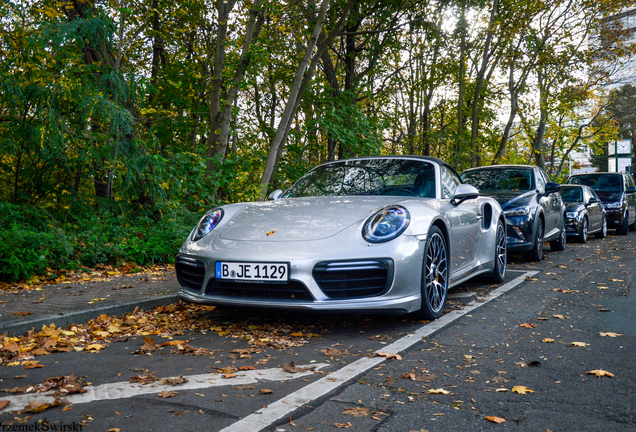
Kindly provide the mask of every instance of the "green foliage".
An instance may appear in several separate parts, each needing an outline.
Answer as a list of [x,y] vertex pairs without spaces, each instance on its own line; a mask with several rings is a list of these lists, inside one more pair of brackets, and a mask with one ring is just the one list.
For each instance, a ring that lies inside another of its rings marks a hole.
[[116,265],[122,261],[133,262],[141,265],[172,262],[180,246],[200,216],[186,210],[177,209],[167,212],[159,222],[148,215],[130,213],[117,216],[110,212],[105,211],[94,213],[88,212],[71,219],[66,214],[67,222],[60,222],[64,216],[60,215],[59,221],[46,211],[29,206],[18,206],[6,203],[0,203],[0,224],[7,229],[0,230],[0,240],[4,246],[0,250],[0,280],[15,281],[43,273],[47,268],[71,270],[94,267],[98,264],[109,264]]

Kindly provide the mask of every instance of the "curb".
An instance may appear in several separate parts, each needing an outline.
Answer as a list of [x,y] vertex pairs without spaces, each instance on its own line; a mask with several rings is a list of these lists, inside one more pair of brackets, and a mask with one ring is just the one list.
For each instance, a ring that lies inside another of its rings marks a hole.
[[0,323],[0,333],[5,333],[9,336],[19,336],[24,334],[34,328],[40,328],[44,325],[50,325],[52,322],[57,327],[67,328],[70,325],[83,323],[97,317],[102,314],[115,315],[122,315],[126,313],[134,311],[136,307],[143,309],[151,309],[157,306],[167,305],[179,301],[178,294],[171,294],[133,301],[86,310],[80,310],[58,315],[54,315],[50,314],[28,320],[13,320],[8,322]]

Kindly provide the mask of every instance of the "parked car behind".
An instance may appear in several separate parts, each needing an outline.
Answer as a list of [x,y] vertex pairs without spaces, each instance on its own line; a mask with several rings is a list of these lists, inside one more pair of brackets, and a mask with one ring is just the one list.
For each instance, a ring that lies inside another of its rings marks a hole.
[[476,168],[466,170],[460,175],[463,181],[476,187],[482,196],[490,196],[500,203],[507,221],[507,245],[509,253],[524,253],[528,260],[539,261],[544,257],[543,243],[549,240],[552,250],[560,251],[564,250],[566,243],[565,216],[565,207],[559,193],[561,185],[550,181],[546,173],[538,167],[519,165],[502,165]]
[[601,200],[606,211],[609,229],[615,229],[619,235],[626,235],[628,230],[636,231],[636,188],[633,177],[627,173],[587,173],[585,174],[576,174],[569,177],[567,184],[575,184],[588,186],[595,191],[597,195]]
[[566,207],[566,233],[570,236],[574,236],[582,243],[586,243],[588,239],[588,235],[595,233],[597,238],[606,238],[608,227],[606,214],[601,201],[593,190],[587,186],[579,185],[564,185],[561,189],[560,193]]

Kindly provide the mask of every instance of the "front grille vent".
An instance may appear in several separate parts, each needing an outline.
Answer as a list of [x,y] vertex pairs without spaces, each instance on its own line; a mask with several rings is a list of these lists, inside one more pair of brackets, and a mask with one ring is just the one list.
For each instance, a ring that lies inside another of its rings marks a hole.
[[199,291],[202,287],[205,276],[205,264],[200,260],[184,256],[177,256],[175,260],[175,268],[178,281],[182,287],[190,290]]
[[309,292],[307,288],[302,282],[291,280],[287,283],[227,281],[220,279],[210,279],[206,287],[205,295],[223,296],[235,298],[256,299],[267,299],[292,301],[313,301],[313,297]]
[[320,262],[314,267],[313,276],[316,282],[325,295],[332,299],[346,299],[377,296],[386,292],[390,286],[392,278],[392,261],[387,259],[380,260],[349,261],[333,262]]

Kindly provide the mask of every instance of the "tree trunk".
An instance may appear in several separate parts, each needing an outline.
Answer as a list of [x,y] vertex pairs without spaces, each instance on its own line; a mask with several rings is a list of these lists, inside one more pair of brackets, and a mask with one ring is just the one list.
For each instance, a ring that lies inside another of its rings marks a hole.
[[[299,105],[300,98],[302,94],[300,90],[303,83],[303,78],[308,68],[314,50],[317,44],[318,38],[326,19],[326,13],[330,3],[330,0],[323,0],[319,10],[318,16],[304,55],[300,62],[292,83],[289,96],[275,135],[270,144],[270,147],[260,183],[261,189],[261,198],[264,199],[267,191],[267,187],[271,181],[273,177],[279,152],[287,135],[291,125],[291,121]],[[326,40],[325,43],[331,43]]]
[[456,145],[456,152],[453,164],[453,169],[458,170],[459,166],[459,158],[461,157],[462,147],[463,122],[462,113],[464,90],[465,61],[466,29],[466,23],[465,12],[466,6],[465,2],[462,1],[459,25],[460,29],[460,54],[459,77],[457,113],[457,121],[458,123]]

